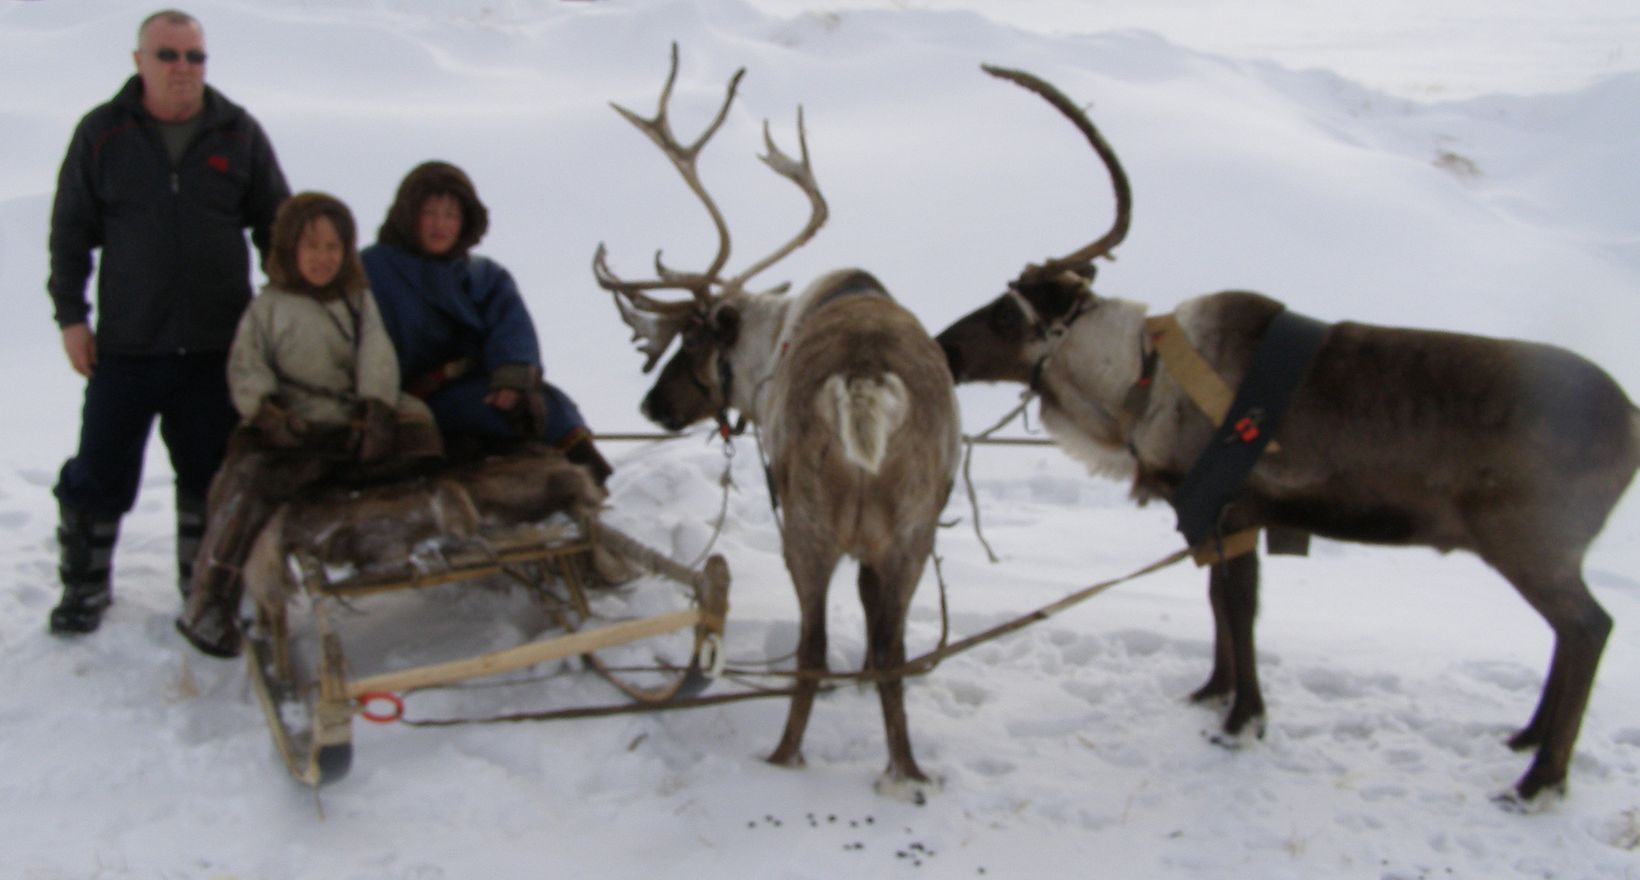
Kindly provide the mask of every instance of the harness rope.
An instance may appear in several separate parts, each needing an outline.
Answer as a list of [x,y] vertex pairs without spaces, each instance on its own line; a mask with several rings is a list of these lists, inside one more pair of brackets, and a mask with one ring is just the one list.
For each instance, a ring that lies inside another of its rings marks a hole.
[[730,491],[733,486],[732,475],[732,466],[734,455],[734,449],[729,434],[721,434],[723,439],[724,457],[724,469],[718,481],[722,490],[719,513],[712,534],[698,555],[687,567],[691,569],[697,569],[710,555],[726,524],[727,509]]
[[[634,703],[514,713],[478,718],[414,719],[400,716],[397,721],[412,726],[451,726],[469,724],[559,720],[709,706],[754,699],[793,696],[794,688],[766,688],[755,683],[759,678],[818,682],[821,693],[835,690],[845,682],[870,683],[928,674],[946,659],[1050,617],[1118,585],[1164,569],[1190,556],[1189,550],[1180,550],[1126,575],[1092,584],[1048,605],[952,643],[949,639],[949,605],[940,556],[932,556],[939,590],[941,630],[937,647],[890,669],[866,669],[850,672],[755,669],[744,666],[725,666],[720,675],[752,690],[739,693],[692,697],[658,703]],[[1028,391],[1014,409],[996,424],[977,435],[965,435],[963,439],[968,451],[964,472],[975,517],[976,535],[991,554],[979,525],[979,504],[967,471],[975,444],[1015,445],[1052,445],[1048,440],[995,439],[990,436],[1024,413],[1034,394]],[[726,463],[723,500],[718,527],[713,536],[714,543],[725,520],[728,492],[732,485]],[[682,671],[675,666],[659,665],[652,667],[622,667],[609,670],[628,672],[655,671],[673,673]],[[633,435],[620,435],[629,440],[670,440],[686,435]],[[759,435],[754,429],[761,458],[764,453]]]
[[974,446],[981,443],[1007,443],[1011,445],[1027,444],[1032,445],[1052,445],[1052,441],[1033,438],[1003,441],[991,439],[991,435],[1018,417],[1026,414],[1028,406],[1037,395],[1033,390],[1022,392],[1019,404],[994,425],[976,435],[964,435],[963,440],[965,452],[962,470],[966,491],[969,499],[976,535],[990,562],[994,564],[1000,561],[983,535],[980,510],[976,492],[971,476],[971,465]]
[[[945,595],[941,589],[942,631],[940,646],[894,668],[845,672],[785,670],[760,670],[726,667],[723,675],[745,685],[744,678],[772,678],[819,682],[821,692],[834,690],[844,682],[869,683],[928,674],[946,659],[1060,613],[1116,586],[1162,570],[1190,557],[1189,549],[1181,549],[1126,575],[1095,583],[1074,592],[1057,601],[953,643],[947,643]],[[661,703],[635,703],[516,713],[478,718],[418,719],[399,717],[398,722],[413,726],[450,726],[472,724],[571,719],[699,707],[755,699],[794,695],[795,688],[759,689],[740,693],[693,697]],[[674,668],[657,666],[652,671],[678,671]]]

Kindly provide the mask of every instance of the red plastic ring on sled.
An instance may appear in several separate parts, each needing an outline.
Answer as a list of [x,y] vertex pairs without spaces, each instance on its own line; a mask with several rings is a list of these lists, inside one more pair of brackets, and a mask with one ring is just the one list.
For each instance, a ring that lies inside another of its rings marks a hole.
[[[401,719],[404,713],[404,703],[400,697],[390,692],[370,692],[359,695],[360,715],[368,721],[381,724],[392,723]],[[388,713],[384,713],[373,710],[371,705],[379,701],[387,703],[392,710]]]

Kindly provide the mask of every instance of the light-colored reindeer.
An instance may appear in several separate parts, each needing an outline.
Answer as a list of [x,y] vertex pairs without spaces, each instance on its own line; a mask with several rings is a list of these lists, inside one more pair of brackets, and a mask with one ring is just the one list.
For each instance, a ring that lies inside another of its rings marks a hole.
[[[1306,375],[1298,382],[1269,447],[1222,510],[1218,524],[1227,534],[1258,526],[1294,529],[1342,540],[1472,551],[1505,577],[1555,631],[1555,649],[1541,698],[1529,723],[1509,741],[1512,748],[1537,752],[1509,799],[1526,802],[1546,789],[1561,789],[1611,620],[1590,594],[1581,575],[1583,556],[1640,465],[1640,414],[1606,372],[1570,352],[1542,344],[1341,322],[1326,329]],[[1148,387],[1143,378],[1154,332],[1179,332],[1230,388],[1248,373],[1261,337],[1284,307],[1272,299],[1246,292],[1215,293],[1187,301],[1174,312],[1175,330],[1147,326],[1144,304],[1094,295],[1092,260],[1114,249],[1126,232],[1131,201],[1128,184],[1114,153],[1081,111],[1051,85],[1017,71],[986,68],[1043,96],[1074,123],[1104,160],[1117,193],[1117,219],[1109,233],[1071,255],[1028,267],[1000,298],[956,322],[938,336],[957,380],[1029,383],[1041,396],[1042,422],[1066,452],[1105,472],[1132,475],[1135,499],[1161,498],[1180,506],[1179,490],[1202,449],[1227,439],[1170,369],[1158,370]],[[1216,630],[1214,667],[1194,700],[1233,698],[1222,728],[1230,737],[1261,728],[1264,706],[1256,672],[1253,634],[1259,564],[1255,551],[1214,566],[1208,583]]]
[[[801,618],[797,662],[800,672],[783,737],[769,759],[774,764],[799,765],[801,742],[826,659],[826,595],[835,567],[844,554],[859,560],[858,588],[867,626],[865,670],[889,670],[903,665],[906,612],[933,546],[937,520],[951,489],[960,446],[960,424],[952,381],[942,353],[913,315],[895,302],[872,275],[854,268],[827,273],[797,297],[746,291],[747,281],[809,240],[825,221],[828,209],[813,176],[799,108],[800,162],[776,149],[765,123],[766,164],[801,188],[811,201],[811,219],[793,239],[734,278],[720,279],[731,241],[720,211],[699,180],[695,158],[725,119],[744,69],[734,75],[716,117],[697,140],[685,147],[673,134],[666,115],[677,72],[676,45],[656,116],[647,120],[617,105],[616,109],[658,145],[707,209],[718,232],[720,249],[707,270],[696,274],[672,271],[656,256],[657,280],[626,282],[609,271],[601,244],[593,262],[599,284],[613,293],[623,319],[634,330],[649,371],[678,336],[682,347],[666,364],[641,405],[647,418],[673,431],[714,416],[725,429],[732,409],[760,427],[769,460],[770,486],[783,512],[781,527],[784,557],[796,591]],[[934,786],[913,759],[899,678],[878,681],[890,762],[877,790],[918,803]],[[656,301],[649,293],[661,289],[688,290],[688,301]]]

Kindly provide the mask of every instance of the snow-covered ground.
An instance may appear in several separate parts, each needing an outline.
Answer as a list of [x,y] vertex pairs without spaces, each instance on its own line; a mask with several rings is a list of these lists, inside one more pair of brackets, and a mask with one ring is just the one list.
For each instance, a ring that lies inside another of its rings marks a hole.
[[[103,0],[3,0],[0,30],[0,286],[16,310],[0,329],[0,403],[7,415],[0,469],[0,640],[0,877],[467,878],[705,876],[1636,878],[1640,861],[1640,506],[1625,500],[1587,561],[1590,587],[1617,621],[1572,764],[1569,797],[1538,816],[1506,813],[1487,800],[1526,768],[1502,741],[1531,714],[1549,653],[1549,631],[1503,581],[1471,557],[1320,542],[1309,558],[1268,560],[1258,640],[1271,721],[1264,740],[1234,752],[1207,743],[1216,716],[1183,700],[1209,669],[1210,624],[1202,573],[1175,567],[951,661],[907,688],[918,759],[945,784],[926,807],[902,805],[871,792],[885,758],[876,696],[853,688],[820,699],[800,772],[765,765],[786,712],[780,700],[567,723],[416,729],[356,724],[354,772],[314,798],[279,766],[241,664],[204,660],[176,638],[169,469],[159,442],[116,553],[116,604],[95,636],[64,642],[44,632],[57,591],[52,482],[77,433],[80,390],[49,320],[44,242],[56,169],[75,120],[128,76],[135,26],[149,7]],[[1075,248],[1109,223],[1110,197],[1098,164],[1066,123],[1034,97],[979,73],[981,61],[1031,69],[1088,105],[1134,180],[1135,226],[1098,288],[1164,310],[1192,295],[1229,287],[1260,289],[1309,314],[1546,340],[1589,355],[1631,390],[1640,389],[1640,10],[1621,2],[1375,3],[1347,12],[1323,2],[833,1],[389,3],[201,0],[214,84],[259,115],[294,186],[339,194],[373,231],[404,171],[434,156],[466,167],[492,208],[492,233],[480,249],[509,265],[527,293],[554,375],[603,431],[648,430],[635,410],[649,378],[587,265],[602,240],[618,270],[637,275],[657,246],[680,268],[710,257],[711,229],[669,166],[606,103],[651,110],[673,39],[684,55],[673,119],[682,132],[704,123],[736,66],[749,67],[740,99],[701,164],[734,229],[738,267],[800,226],[806,205],[754,159],[763,118],[789,148],[798,103],[833,219],[812,244],[769,273],[801,282],[842,264],[870,268],[935,331],[997,293],[1024,262]],[[958,496],[940,543],[955,633],[969,634],[1174,550],[1169,512],[1129,505],[1122,485],[1093,479],[1052,448],[985,447],[973,464],[988,539],[1003,561],[988,564]],[[608,446],[618,469],[608,519],[686,561],[711,537],[722,449],[698,440]],[[734,569],[728,652],[737,662],[782,656],[794,645],[796,614],[753,446],[741,440],[720,550]],[[378,646],[478,648],[529,628],[516,600],[444,595],[350,622]],[[567,671],[531,692],[410,698],[411,714],[513,711],[613,698],[599,683]],[[859,664],[862,619],[846,565],[831,599],[832,667]],[[963,389],[966,426],[979,431],[1012,405],[1013,389]],[[931,648],[940,629],[932,574],[913,608],[910,651]]]

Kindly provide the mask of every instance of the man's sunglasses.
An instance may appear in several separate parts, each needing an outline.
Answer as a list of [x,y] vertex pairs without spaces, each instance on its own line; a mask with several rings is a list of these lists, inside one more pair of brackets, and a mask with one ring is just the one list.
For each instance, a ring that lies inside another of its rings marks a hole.
[[207,54],[200,50],[190,50],[183,52],[170,48],[162,48],[154,52],[156,58],[165,63],[173,63],[183,58],[192,65],[204,65],[207,59]]

